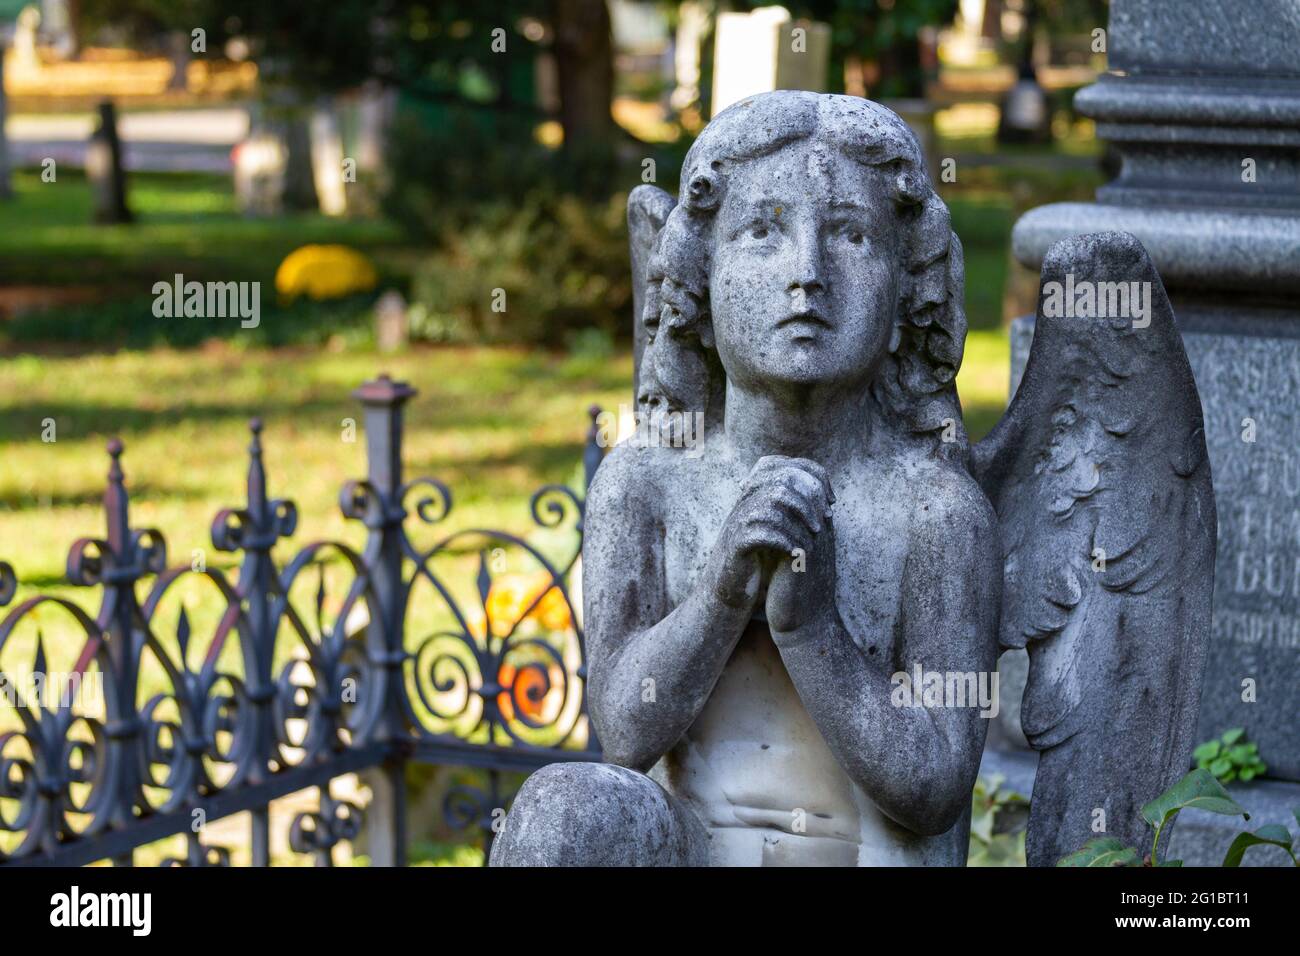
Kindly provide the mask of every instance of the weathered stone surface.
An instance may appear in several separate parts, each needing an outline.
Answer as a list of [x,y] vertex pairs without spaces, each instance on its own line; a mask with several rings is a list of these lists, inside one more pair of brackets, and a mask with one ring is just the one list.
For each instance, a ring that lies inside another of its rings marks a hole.
[[[1300,497],[1295,470],[1300,459],[1300,389],[1297,381],[1300,311],[1293,306],[1300,289],[1300,68],[1294,52],[1300,39],[1300,7],[1287,0],[1238,5],[1209,0],[1112,0],[1108,40],[1111,71],[1076,96],[1076,108],[1097,120],[1098,135],[1113,142],[1123,158],[1119,177],[1098,190],[1098,202],[1055,204],[1029,211],[1015,226],[1012,245],[1019,262],[1037,271],[1051,242],[1108,227],[1130,231],[1143,240],[1168,287],[1201,392],[1214,477],[1220,528],[1212,638],[1198,736],[1209,739],[1230,726],[1244,726],[1259,743],[1271,775],[1300,780],[1300,663],[1297,659],[1297,576],[1300,572]],[[1013,382],[1028,354],[1029,319],[1013,325]],[[1242,702],[1242,680],[1255,679],[1256,703]],[[1255,443],[1244,442],[1247,418],[1259,429]]]
[[[1189,332],[1183,337],[1204,407],[1206,436],[1219,509],[1219,528],[1213,619],[1199,718],[1198,740],[1212,739],[1230,727],[1245,727],[1249,739],[1258,743],[1270,777],[1300,781],[1300,339]],[[1012,324],[1012,388],[1018,386],[1033,336],[1033,322],[1023,318]],[[1003,668],[1002,693],[1007,699],[1018,699],[1024,685],[1024,672],[1013,664]],[[1005,705],[998,721],[1005,721],[1009,707]]]
[[1217,289],[1286,294],[1300,293],[1300,218],[1220,209],[1157,209],[1110,206],[1092,203],[1057,203],[1033,209],[1018,220],[1013,230],[1012,243],[1014,255],[1023,265],[1038,270],[1049,246],[1067,237],[1096,231],[1100,225],[1134,234],[1141,240],[1170,289],[1189,290]]
[[1109,35],[1110,68],[1139,74],[1179,72],[1199,74],[1295,75],[1300,72],[1295,54],[1300,47],[1300,8],[1291,0],[1253,0],[1248,4],[1226,3],[1221,0],[1120,0],[1112,2]]
[[1271,776],[1300,781],[1300,339],[1250,338],[1232,335],[1188,334],[1184,338],[1206,409],[1207,440],[1220,502],[1220,525],[1214,617],[1200,719],[1200,739],[1211,739],[1230,727],[1244,726],[1270,769]]
[[707,837],[695,814],[644,775],[617,766],[591,763],[558,763],[532,774],[516,796],[509,814],[492,847],[492,866],[700,866],[707,862]]
[[[494,865],[549,863],[956,865],[967,856],[971,791],[996,699],[991,683],[998,647],[1030,645],[1031,740],[1046,753],[1031,823],[1031,862],[1055,862],[1061,844],[1086,831],[1093,806],[1140,806],[1174,781],[1190,755],[1190,731],[1179,716],[1199,690],[1214,529],[1196,393],[1158,276],[1134,237],[1112,233],[1060,244],[1043,274],[1152,285],[1142,327],[1112,312],[1047,321],[1022,397],[986,445],[969,448],[953,383],[965,339],[961,251],[912,133],[895,113],[862,99],[784,91],[746,99],[712,121],[687,154],[679,203],[642,191],[635,203],[668,212],[652,251],[639,250],[646,336],[637,397],[644,416],[664,407],[703,416],[701,440],[687,448],[636,437],[616,447],[600,466],[586,501],[583,580],[591,720],[612,768],[584,765],[542,770],[521,791],[493,856]],[[1094,537],[1113,550],[1110,574],[1088,572]]]
[[973,468],[998,512],[1005,562],[1000,643],[1029,651],[1029,670],[1020,716],[1028,743],[1042,752],[1026,849],[1031,865],[1050,865],[1089,839],[1097,810],[1105,811],[1113,835],[1135,843],[1141,832],[1140,807],[1184,776],[1190,758],[1208,633],[1214,557],[1215,513],[1199,403],[1170,303],[1142,246],[1129,234],[1099,234],[1069,239],[1051,247],[1043,263],[1037,331],[1020,385],[1002,422],[974,449]]

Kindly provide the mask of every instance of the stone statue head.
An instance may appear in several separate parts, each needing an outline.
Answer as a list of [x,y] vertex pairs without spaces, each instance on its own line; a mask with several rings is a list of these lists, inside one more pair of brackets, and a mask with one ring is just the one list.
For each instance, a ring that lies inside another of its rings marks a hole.
[[708,125],[689,151],[683,168],[681,199],[666,220],[647,272],[648,288],[643,316],[653,344],[646,357],[671,404],[718,413],[710,369],[735,383],[761,388],[809,385],[861,389],[901,435],[964,459],[967,449],[954,383],[965,339],[961,251],[944,204],[934,192],[915,136],[894,112],[861,98],[788,91],[753,96],[725,110]]

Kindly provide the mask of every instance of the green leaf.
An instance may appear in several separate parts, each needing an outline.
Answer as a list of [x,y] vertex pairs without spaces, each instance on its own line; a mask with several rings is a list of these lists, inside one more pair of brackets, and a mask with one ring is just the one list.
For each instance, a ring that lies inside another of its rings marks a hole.
[[1058,863],[1058,867],[1134,867],[1142,865],[1135,849],[1123,845],[1116,837],[1096,837],[1091,839],[1079,850],[1061,859]]
[[1283,826],[1276,824],[1269,824],[1252,833],[1248,832],[1240,833],[1233,841],[1222,864],[1223,867],[1239,867],[1245,851],[1251,846],[1264,845],[1273,845],[1281,847],[1290,854],[1292,850],[1293,840],[1289,831]]
[[1229,772],[1232,768],[1232,761],[1226,756],[1220,757],[1212,762],[1209,767],[1209,771],[1217,777],[1221,778]]
[[1236,763],[1241,764],[1249,763],[1254,754],[1254,750],[1252,750],[1250,745],[1239,745],[1231,748],[1228,754],[1229,758]]
[[1182,809],[1190,807],[1226,815],[1240,815],[1249,820],[1249,814],[1235,802],[1215,777],[1206,770],[1197,768],[1189,773],[1168,790],[1142,808],[1142,817],[1153,827],[1158,827],[1168,818]]
[[1257,774],[1257,770],[1253,766],[1248,766],[1241,769],[1238,775],[1241,781],[1248,782],[1254,778]]
[[1245,732],[1244,728],[1233,728],[1224,732],[1221,739],[1225,745],[1230,746],[1234,744],[1244,736]]
[[1227,784],[1235,781],[1238,776],[1238,771],[1236,768],[1232,768],[1225,773],[1219,778],[1222,783]]
[[1216,740],[1211,740],[1196,747],[1193,752],[1193,756],[1198,762],[1203,761],[1209,761],[1218,756],[1221,748],[1220,742]]

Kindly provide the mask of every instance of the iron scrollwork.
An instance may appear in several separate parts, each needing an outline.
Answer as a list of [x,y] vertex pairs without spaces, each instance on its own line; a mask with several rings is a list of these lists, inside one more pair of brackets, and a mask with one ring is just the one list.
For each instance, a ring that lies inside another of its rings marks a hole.
[[[600,459],[593,407],[580,491],[563,484],[545,485],[529,501],[533,524],[545,540],[477,527],[447,533],[428,547],[417,547],[404,528],[408,519],[436,531],[453,515],[452,490],[434,478],[402,479],[402,409],[416,391],[382,376],[355,391],[365,410],[369,473],[340,490],[340,512],[366,526],[368,542],[360,553],[337,541],[312,541],[280,566],[271,552],[297,529],[297,509],[290,499],[269,497],[262,457],[262,422],[252,420],[245,505],[218,512],[210,530],[215,550],[240,556],[237,579],[204,564],[169,566],[161,532],[131,527],[120,440],[110,441],[105,535],[74,541],[66,563],[69,582],[101,593],[95,617],[61,596],[34,596],[11,608],[0,623],[0,689],[14,684],[3,668],[18,646],[20,625],[38,628],[31,674],[49,670],[40,620],[54,613],[72,630],[77,653],[68,676],[101,678],[93,701],[62,693],[52,702],[0,698],[0,863],[130,858],[143,823],[164,821],[186,840],[184,855],[164,859],[165,865],[229,865],[230,850],[203,843],[201,829],[190,826],[221,795],[223,813],[251,810],[253,862],[269,861],[269,801],[312,786],[320,793],[319,810],[298,813],[290,825],[290,848],[328,865],[335,846],[360,836],[364,820],[401,812],[401,766],[406,759],[434,759],[486,768],[487,788],[454,788],[443,809],[454,827],[480,827],[486,840],[509,797],[500,787],[499,773],[577,757],[600,759],[586,716],[585,647],[574,595],[579,569],[585,489]],[[379,812],[330,796],[328,780],[369,766],[389,775],[394,804]],[[11,604],[19,589],[11,566],[0,561],[0,607]],[[192,613],[187,594],[203,593],[200,616]]]

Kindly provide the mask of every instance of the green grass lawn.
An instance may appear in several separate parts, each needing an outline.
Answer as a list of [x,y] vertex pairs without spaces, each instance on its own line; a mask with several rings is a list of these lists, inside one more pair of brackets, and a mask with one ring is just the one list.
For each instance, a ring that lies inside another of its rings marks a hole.
[[[428,348],[388,357],[370,351],[289,349],[239,350],[215,343],[199,350],[125,351],[110,355],[10,357],[0,362],[0,553],[14,564],[26,585],[49,586],[61,581],[67,546],[77,537],[102,531],[101,499],[108,462],[103,445],[113,435],[126,441],[124,462],[136,525],[163,528],[176,555],[207,546],[207,526],[217,509],[242,503],[250,416],[263,417],[265,456],[272,494],[294,497],[300,509],[299,540],[351,532],[337,513],[339,484],[364,473],[364,439],[343,441],[345,419],[359,420],[359,405],[348,396],[353,387],[384,369],[422,390],[408,406],[405,455],[408,475],[433,475],[453,486],[456,517],[471,524],[526,528],[528,495],[543,482],[571,480],[577,472],[590,403],[615,408],[630,396],[631,360],[625,353],[606,359],[506,348]],[[958,380],[970,433],[981,436],[995,422],[1006,399],[1008,369],[1006,337],[999,331],[973,331],[968,338],[966,359]],[[41,441],[47,420],[54,420],[55,442]]]
[[[527,524],[527,495],[542,482],[569,480],[577,469],[591,402],[615,407],[630,391],[630,356],[604,360],[504,348],[426,349],[388,357],[368,351],[238,350],[216,344],[194,351],[164,350],[81,356],[22,356],[0,361],[0,548],[29,584],[52,584],[60,580],[67,545],[77,536],[101,532],[100,502],[108,460],[103,448],[109,436],[121,436],[135,524],[164,528],[177,555],[207,545],[207,527],[216,509],[242,503],[250,416],[263,417],[265,454],[272,494],[292,496],[299,504],[301,540],[345,531],[337,510],[337,489],[345,479],[364,476],[364,435],[359,426],[355,442],[344,441],[344,420],[360,421],[359,406],[348,393],[383,369],[418,386],[422,393],[408,405],[405,455],[408,475],[430,474],[447,482],[456,492],[456,515],[470,523]],[[45,420],[53,419],[56,441],[41,441]]]
[[[128,225],[96,225],[92,223],[90,185],[76,170],[59,171],[56,182],[43,183],[37,171],[26,170],[13,173],[14,201],[0,203],[0,254],[6,285],[99,285],[125,295],[149,296],[152,283],[179,271],[194,279],[270,281],[284,256],[301,245],[320,242],[340,242],[374,252],[403,246],[402,234],[393,224],[380,220],[342,220],[315,214],[299,214],[267,219],[251,219],[238,214],[229,178],[205,174],[166,174],[134,173],[129,176],[129,200],[137,221]],[[379,261],[382,272],[387,257]]]

